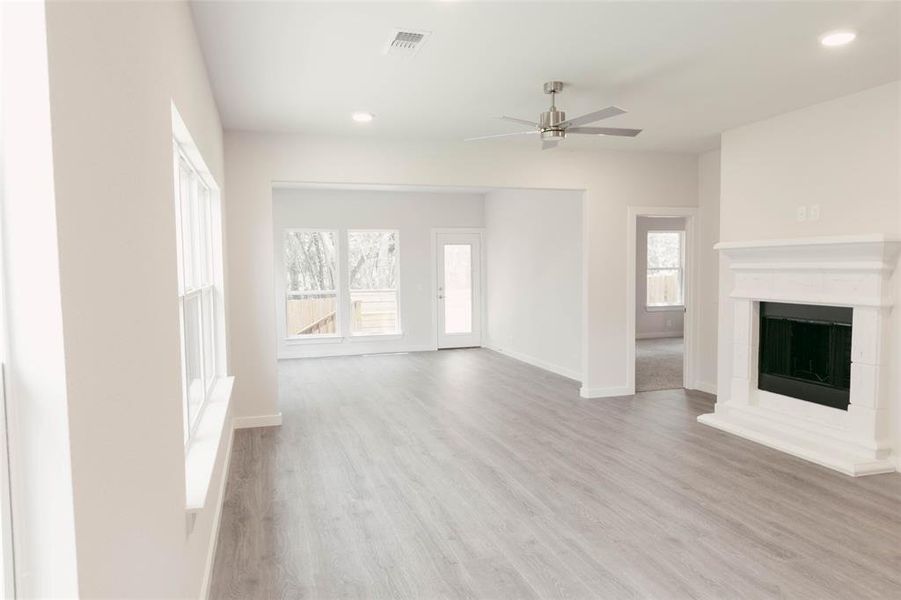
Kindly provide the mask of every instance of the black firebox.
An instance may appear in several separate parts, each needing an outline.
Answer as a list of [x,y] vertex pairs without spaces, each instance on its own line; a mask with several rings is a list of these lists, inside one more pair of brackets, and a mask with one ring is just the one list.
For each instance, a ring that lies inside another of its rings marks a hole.
[[852,308],[841,307],[760,302],[759,370],[758,388],[764,390],[847,411],[849,403],[851,356]]

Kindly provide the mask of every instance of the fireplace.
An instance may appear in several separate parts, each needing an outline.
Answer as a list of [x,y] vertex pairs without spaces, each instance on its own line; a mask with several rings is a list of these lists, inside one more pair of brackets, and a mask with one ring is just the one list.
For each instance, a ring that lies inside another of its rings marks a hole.
[[758,389],[847,411],[850,402],[852,326],[852,309],[847,307],[760,302]]
[[697,417],[700,422],[853,476],[895,471],[896,466],[891,429],[893,403],[901,402],[892,385],[893,362],[887,348],[892,331],[891,311],[897,307],[892,276],[901,250],[901,238],[880,234],[718,243],[727,268],[719,275],[722,293],[719,321],[719,374],[718,397],[714,412]]

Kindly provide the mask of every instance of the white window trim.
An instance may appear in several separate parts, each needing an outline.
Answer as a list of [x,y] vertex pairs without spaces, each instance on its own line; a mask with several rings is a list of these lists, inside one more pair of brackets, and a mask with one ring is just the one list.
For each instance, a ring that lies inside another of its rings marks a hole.
[[[395,290],[384,290],[386,291],[395,291],[397,299],[397,327],[395,331],[380,333],[353,333],[352,328],[352,320],[348,317],[348,329],[345,335],[355,341],[362,341],[367,339],[378,340],[398,339],[403,337],[402,304],[401,298],[402,280],[400,230],[389,228],[349,228],[345,230],[344,243],[348,244],[348,258],[349,254],[349,238],[351,233],[392,233],[396,234],[397,250],[397,281]],[[350,296],[353,291],[372,291],[374,290],[359,289],[355,290],[350,287],[349,272],[348,268],[347,295],[347,314],[351,316]]]
[[341,343],[346,339],[341,334],[335,333],[337,334],[324,334],[305,336],[284,337],[284,342],[289,345],[318,344],[334,344]]
[[350,338],[355,342],[376,341],[399,340],[405,338],[405,334],[394,332],[388,332],[384,333],[370,333],[352,334]]
[[197,513],[205,507],[221,437],[226,430],[230,403],[235,377],[218,377],[215,382],[210,395],[204,405],[203,411],[199,417],[194,436],[187,447],[185,462],[186,479],[185,498],[187,513]]
[[[343,247],[341,239],[341,230],[329,228],[284,228],[282,237],[281,254],[281,267],[282,271],[280,275],[284,282],[284,296],[281,300],[284,312],[280,327],[283,332],[283,339],[290,344],[304,343],[320,343],[339,342],[344,338],[342,334],[344,318],[342,307],[344,302],[342,281],[343,273],[342,265]],[[289,295],[296,292],[291,292],[288,288],[286,279],[287,267],[284,260],[285,244],[288,236],[294,233],[333,233],[335,240],[335,274],[337,281],[337,290],[310,291],[311,295],[319,294],[336,293],[336,333],[330,334],[289,335],[287,331],[287,302]]]
[[[174,104],[172,104],[173,170],[177,230],[176,234],[182,378],[183,422],[185,426],[185,500],[187,513],[197,512],[205,506],[216,459],[223,435],[227,429],[234,378],[228,376],[227,333],[225,322],[226,308],[226,293],[224,271],[223,209],[220,190]],[[184,290],[181,205],[179,183],[180,160],[185,160],[209,190],[208,239],[208,255],[211,283],[192,290]],[[187,399],[185,393],[186,378],[183,318],[184,302],[187,297],[198,293],[202,305],[204,290],[209,290],[211,294],[213,336],[212,340],[214,377],[207,378],[206,361],[201,360],[205,391],[204,401],[197,411],[193,426],[189,427],[185,403]]]
[[[678,304],[652,305],[647,303],[647,289],[645,292],[645,308],[646,312],[673,312],[684,311],[685,283],[685,244],[686,236],[684,230],[662,230],[652,229],[645,232],[645,271],[644,276],[646,282],[649,271],[665,271],[678,270],[679,274],[680,294],[684,301]],[[680,264],[678,268],[674,267],[656,267],[652,268],[647,266],[647,255],[648,237],[652,234],[662,234],[665,233],[675,233],[680,235]]]

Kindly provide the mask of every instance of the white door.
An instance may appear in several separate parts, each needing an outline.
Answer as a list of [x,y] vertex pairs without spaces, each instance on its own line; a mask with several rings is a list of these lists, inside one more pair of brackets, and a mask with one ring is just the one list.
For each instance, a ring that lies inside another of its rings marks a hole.
[[476,347],[481,345],[481,271],[481,235],[477,233],[436,233],[437,284],[436,297],[437,304],[438,348]]

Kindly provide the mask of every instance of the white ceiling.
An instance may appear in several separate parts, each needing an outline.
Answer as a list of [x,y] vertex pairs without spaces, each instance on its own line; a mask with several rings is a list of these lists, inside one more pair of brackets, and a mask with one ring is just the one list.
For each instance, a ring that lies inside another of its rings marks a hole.
[[[479,3],[471,2],[345,3],[193,2],[194,17],[225,128],[232,129],[366,136],[422,140],[459,140],[466,137],[516,131],[519,127],[495,119],[504,114],[532,120],[549,104],[540,87],[545,80],[558,79],[568,84],[557,103],[572,117],[614,103],[630,111],[602,124],[646,129],[637,139],[573,136],[564,143],[578,147],[697,151],[716,147],[722,130],[899,79],[899,3],[856,2],[713,2]],[[396,27],[433,32],[418,55],[411,59],[386,56],[382,52]],[[858,40],[843,48],[824,48],[817,42],[819,34],[838,28],[857,29]],[[349,114],[359,110],[375,112],[376,119],[366,126],[352,122]],[[473,143],[498,145],[537,143],[531,136]]]

